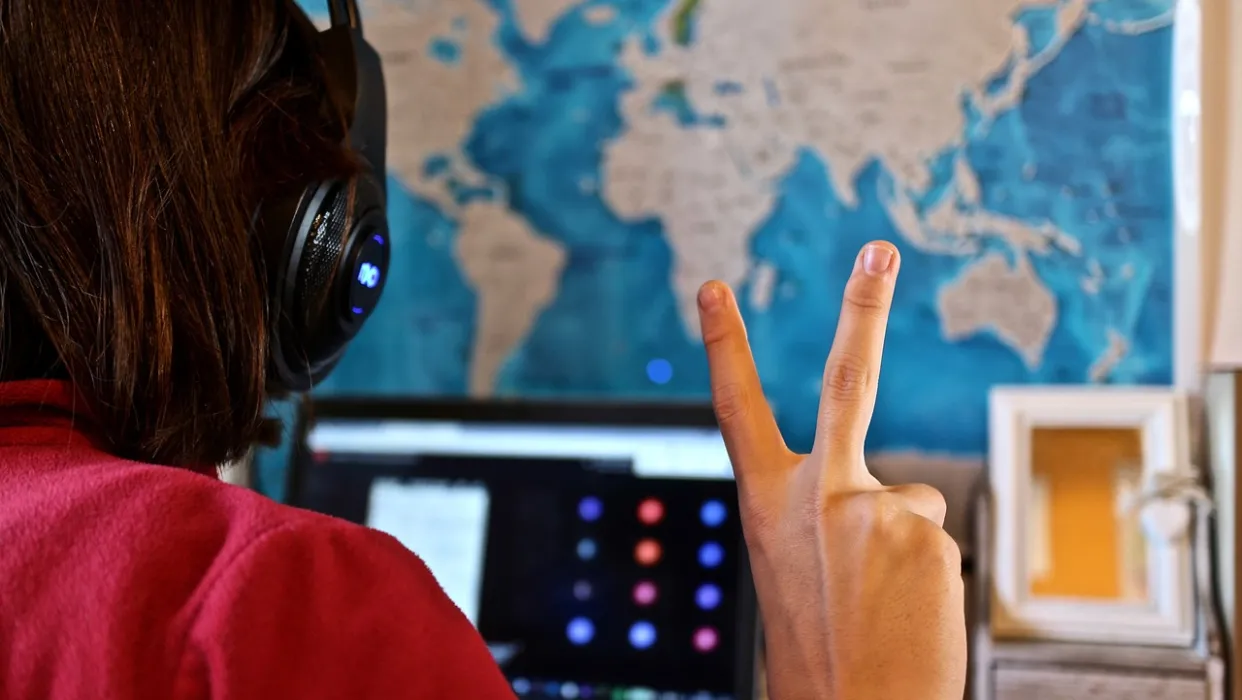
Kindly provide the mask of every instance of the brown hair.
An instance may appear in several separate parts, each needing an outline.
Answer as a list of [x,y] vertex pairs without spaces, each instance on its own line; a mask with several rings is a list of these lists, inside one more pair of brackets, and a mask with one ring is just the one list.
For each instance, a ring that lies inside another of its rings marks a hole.
[[0,0],[0,379],[55,375],[69,378],[86,405],[81,413],[117,455],[160,464],[204,466],[237,458],[262,436],[267,356],[265,279],[250,221],[260,200],[314,179],[349,176],[354,170],[339,109],[328,104],[322,66],[313,58],[314,30],[288,0],[93,0],[89,8],[74,0]]

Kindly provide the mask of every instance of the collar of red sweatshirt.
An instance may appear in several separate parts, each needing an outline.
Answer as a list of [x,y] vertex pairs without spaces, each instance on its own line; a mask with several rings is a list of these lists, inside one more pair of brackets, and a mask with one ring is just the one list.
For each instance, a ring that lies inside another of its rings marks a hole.
[[[69,382],[61,380],[20,380],[0,382],[0,445],[59,445],[92,449],[102,452],[112,452],[93,420],[85,400]],[[192,471],[211,476],[218,476],[218,469],[216,465],[187,466]]]

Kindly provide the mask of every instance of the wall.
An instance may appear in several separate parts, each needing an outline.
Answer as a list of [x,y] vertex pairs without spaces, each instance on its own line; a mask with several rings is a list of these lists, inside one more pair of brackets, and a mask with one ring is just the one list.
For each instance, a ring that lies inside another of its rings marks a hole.
[[[1229,163],[1242,164],[1242,140],[1230,137],[1230,126],[1242,120],[1242,71],[1230,69],[1231,64],[1242,59],[1238,51],[1230,49],[1232,41],[1242,39],[1242,3],[1225,0],[1202,0],[1203,23],[1202,100],[1203,157],[1202,166],[1202,233],[1203,319],[1215,319],[1218,306],[1217,290],[1221,276],[1222,242],[1225,229],[1237,231],[1242,213],[1242,198],[1226,195],[1230,187],[1237,189],[1239,172],[1229,173]],[[1236,446],[1235,425],[1237,396],[1233,374],[1221,373],[1209,377],[1204,395],[1207,417],[1208,459],[1218,500],[1218,584],[1232,637],[1236,639],[1236,514]],[[1203,323],[1203,348],[1212,348],[1212,323]],[[1234,683],[1233,698],[1242,700],[1242,684]],[[1235,648],[1235,668],[1240,668],[1238,652]]]
[[[1205,399],[1209,422],[1209,461],[1212,467],[1214,485],[1218,503],[1217,520],[1217,542],[1219,550],[1217,579],[1226,618],[1232,624],[1236,615],[1236,504],[1235,495],[1237,491],[1236,468],[1237,443],[1235,427],[1238,417],[1236,403],[1238,397],[1234,374],[1220,373],[1209,378]],[[1242,700],[1242,688],[1235,684],[1234,699]]]

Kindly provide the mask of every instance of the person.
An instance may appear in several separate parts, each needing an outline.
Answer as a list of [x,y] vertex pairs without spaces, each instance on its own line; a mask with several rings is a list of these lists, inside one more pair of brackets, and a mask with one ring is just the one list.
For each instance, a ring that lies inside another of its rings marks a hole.
[[[288,0],[96,0],[89,9],[69,0],[0,0],[0,420],[0,696],[7,698],[499,698],[513,695],[484,643],[416,556],[379,532],[281,505],[218,480],[216,465],[241,457],[273,430],[263,417],[270,320],[250,215],[263,198],[298,181],[354,176],[359,165],[346,145],[343,110],[332,103],[322,62],[304,59],[314,35],[308,21]],[[700,297],[715,409],[733,463],[766,638],[769,693],[779,699],[961,698],[965,679],[965,629],[957,548],[941,528],[945,501],[929,487],[882,488],[866,471],[861,448],[874,401],[887,311],[900,261],[895,247],[877,241],[858,257],[826,369],[819,432],[809,456],[788,451],[764,402],[735,299],[724,285],[708,283]]]

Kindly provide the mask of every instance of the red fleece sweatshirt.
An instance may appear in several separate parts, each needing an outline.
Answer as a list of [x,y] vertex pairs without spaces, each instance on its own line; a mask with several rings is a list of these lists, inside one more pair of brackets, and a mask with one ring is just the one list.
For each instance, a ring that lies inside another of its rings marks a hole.
[[259,495],[192,471],[127,462],[104,453],[73,425],[71,388],[61,382],[0,382],[0,698],[78,699],[125,698],[149,699],[402,698],[486,699],[514,697],[480,637],[440,588],[422,561],[384,534],[338,520],[279,505]]

